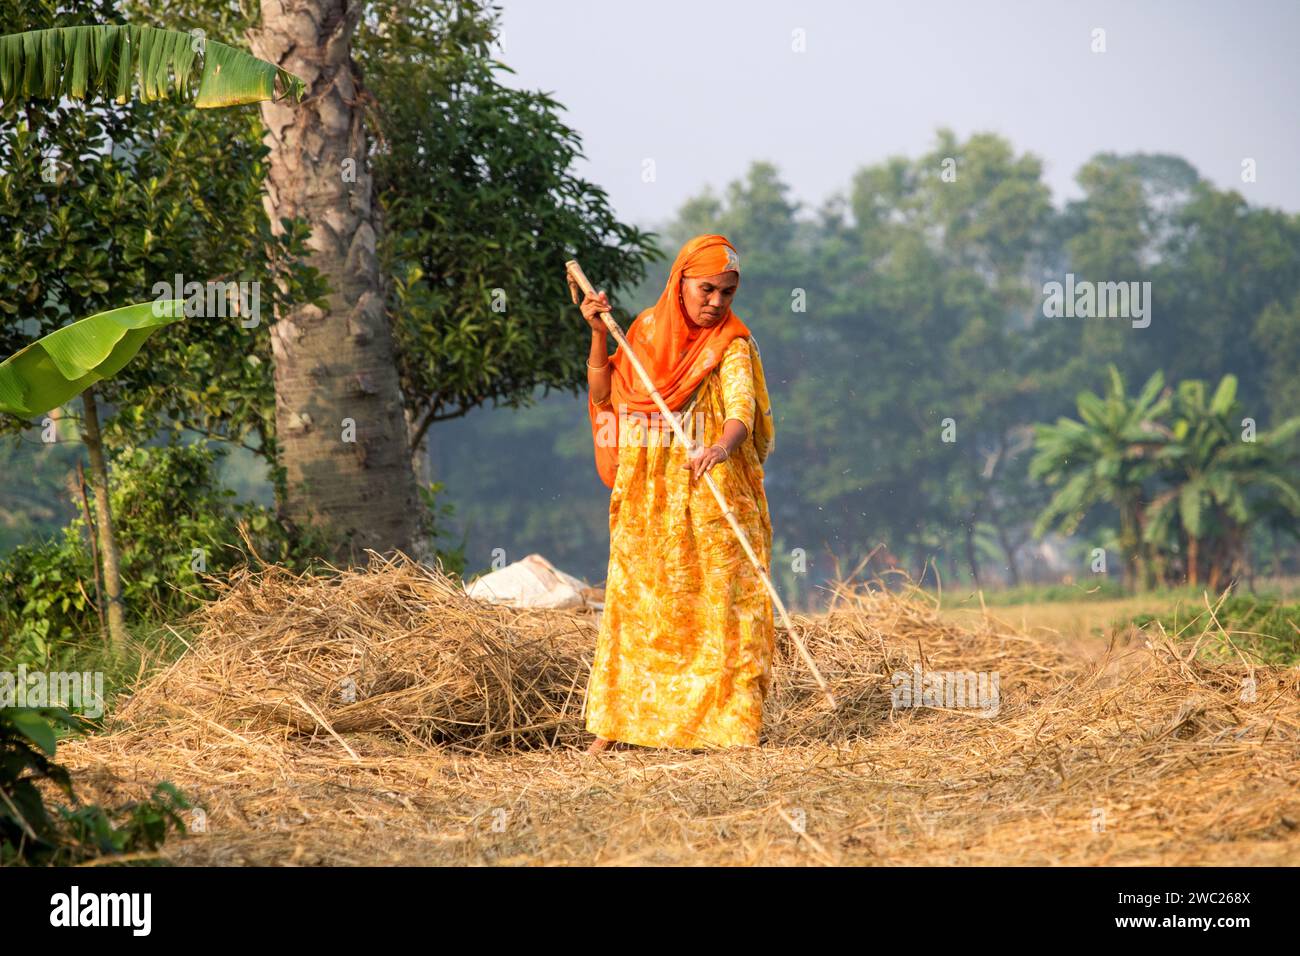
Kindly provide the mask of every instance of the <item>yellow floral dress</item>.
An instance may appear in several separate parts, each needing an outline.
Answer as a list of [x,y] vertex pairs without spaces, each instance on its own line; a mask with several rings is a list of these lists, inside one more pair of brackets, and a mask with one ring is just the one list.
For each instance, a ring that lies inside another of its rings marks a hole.
[[[685,449],[669,427],[635,422],[620,430],[618,469],[610,500],[610,555],[604,607],[586,700],[586,728],[598,736],[645,746],[695,749],[759,744],[764,700],[770,688],[775,629],[771,598],[704,480],[691,480]],[[746,438],[730,457],[709,470],[765,568],[770,568],[772,529],[763,483],[763,461],[773,442],[774,430],[757,346],[737,336],[679,415],[685,432],[706,445],[722,439],[724,421],[733,417],[746,424]]]

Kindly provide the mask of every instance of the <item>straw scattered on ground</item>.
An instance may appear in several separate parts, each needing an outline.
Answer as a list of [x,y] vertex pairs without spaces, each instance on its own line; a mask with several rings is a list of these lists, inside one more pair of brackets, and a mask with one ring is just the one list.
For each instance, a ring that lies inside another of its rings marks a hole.
[[[177,864],[1070,864],[1240,865],[1300,863],[1300,670],[1198,661],[1193,640],[1156,633],[1130,635],[1094,655],[1048,636],[1028,637],[991,615],[970,625],[950,623],[921,592],[838,585],[827,613],[792,618],[839,700],[831,713],[781,630],[762,747],[713,751],[625,749],[588,757],[582,700],[598,627],[594,613],[513,609],[474,602],[453,579],[410,562],[373,560],[371,568],[323,578],[296,577],[280,569],[236,575],[201,613],[191,650],[120,703],[109,732],[60,746],[83,796],[110,804],[144,796],[157,780],[171,780],[205,808],[191,836],[166,843],[162,856]],[[893,707],[894,674],[924,671],[998,672],[998,704],[989,710]]]

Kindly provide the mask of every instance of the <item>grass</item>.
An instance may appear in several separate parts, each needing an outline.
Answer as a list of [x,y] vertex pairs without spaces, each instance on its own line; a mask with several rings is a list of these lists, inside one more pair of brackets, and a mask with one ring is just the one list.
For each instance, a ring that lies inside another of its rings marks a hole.
[[1284,604],[1250,595],[1224,596],[1221,601],[1179,606],[1164,614],[1143,613],[1131,619],[1130,625],[1145,630],[1158,629],[1181,640],[1196,638],[1196,652],[1203,660],[1218,661],[1242,660],[1283,667],[1300,664],[1300,604]]
[[[1171,636],[1192,637],[1217,629],[1206,608],[1216,606],[1217,597],[1196,588],[1162,589],[1127,596],[1105,581],[1092,589],[1073,585],[1038,586],[980,593],[947,591],[943,596],[941,613],[947,620],[972,625],[988,612],[1026,633],[1096,644],[1131,630],[1159,623]],[[1279,664],[1295,663],[1300,655],[1300,604],[1285,604],[1286,597],[1298,594],[1294,580],[1257,581],[1258,591],[1228,597],[1218,615],[1219,623],[1239,642],[1253,648],[1268,662]],[[1210,637],[1198,651],[1213,655],[1223,639]],[[1263,632],[1260,639],[1253,638],[1249,632]]]
[[[999,606],[986,603],[990,613],[1023,633],[1044,637],[1059,637],[1071,642],[1097,642],[1107,639],[1117,623],[1126,621],[1143,614],[1160,614],[1176,608],[1183,599],[1173,595],[1164,594],[1101,599],[1062,600]],[[975,626],[987,613],[980,607],[976,596],[973,603],[969,598],[958,603],[949,599],[945,601],[940,612],[944,619],[967,626]]]
[[[1076,603],[1088,601],[1105,601],[1122,599],[1127,594],[1119,581],[1113,578],[1100,577],[1080,584],[1066,583],[1021,585],[1012,587],[983,590],[983,598],[986,606],[1005,606],[1061,602]],[[977,594],[969,593],[967,600],[974,600],[977,606],[980,601]]]
[[[194,634],[194,629],[186,624],[169,624],[156,621],[145,621],[132,624],[126,644],[120,651],[115,651],[96,635],[56,646],[45,669],[92,674],[103,673],[103,712],[107,715],[114,710],[120,697],[128,695],[146,679],[182,656]],[[70,731],[60,728],[60,737],[66,737]],[[71,708],[72,712],[78,713],[85,708]],[[92,720],[92,728],[99,725],[100,721]]]

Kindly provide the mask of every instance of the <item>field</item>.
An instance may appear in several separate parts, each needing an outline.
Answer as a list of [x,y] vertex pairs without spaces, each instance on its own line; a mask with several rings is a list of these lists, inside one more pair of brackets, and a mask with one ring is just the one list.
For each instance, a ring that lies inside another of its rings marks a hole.
[[[451,580],[404,562],[377,563],[334,579],[298,579],[280,571],[238,577],[200,616],[190,651],[120,700],[109,732],[59,747],[84,796],[110,803],[144,795],[157,780],[172,780],[205,809],[188,836],[165,844],[166,861],[195,865],[436,864],[791,864],[1231,865],[1300,863],[1300,669],[1206,662],[1195,654],[1196,640],[1143,631],[1106,640],[1084,630],[1060,636],[1011,607],[987,614],[939,611],[925,595],[840,586],[827,613],[793,618],[839,699],[831,713],[782,635],[762,747],[721,751],[622,750],[586,756],[581,697],[597,629],[593,614],[486,607],[464,597]],[[919,666],[930,673],[997,673],[997,700],[970,706],[893,707],[898,678]]]
[[1178,602],[1168,598],[1142,596],[1116,599],[1041,602],[1003,607],[980,608],[977,601],[966,600],[955,606],[945,600],[941,613],[943,619],[965,626],[978,628],[986,616],[996,617],[1018,632],[1072,645],[1082,652],[1104,648],[1113,625],[1143,612],[1165,611],[1173,608]]

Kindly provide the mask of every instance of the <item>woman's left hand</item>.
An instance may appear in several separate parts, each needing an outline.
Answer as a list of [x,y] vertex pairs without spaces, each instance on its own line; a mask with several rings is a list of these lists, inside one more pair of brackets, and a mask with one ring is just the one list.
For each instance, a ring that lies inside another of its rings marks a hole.
[[714,465],[727,459],[729,455],[717,444],[697,448],[691,452],[683,467],[692,468],[692,478],[698,480],[701,475],[708,472]]

